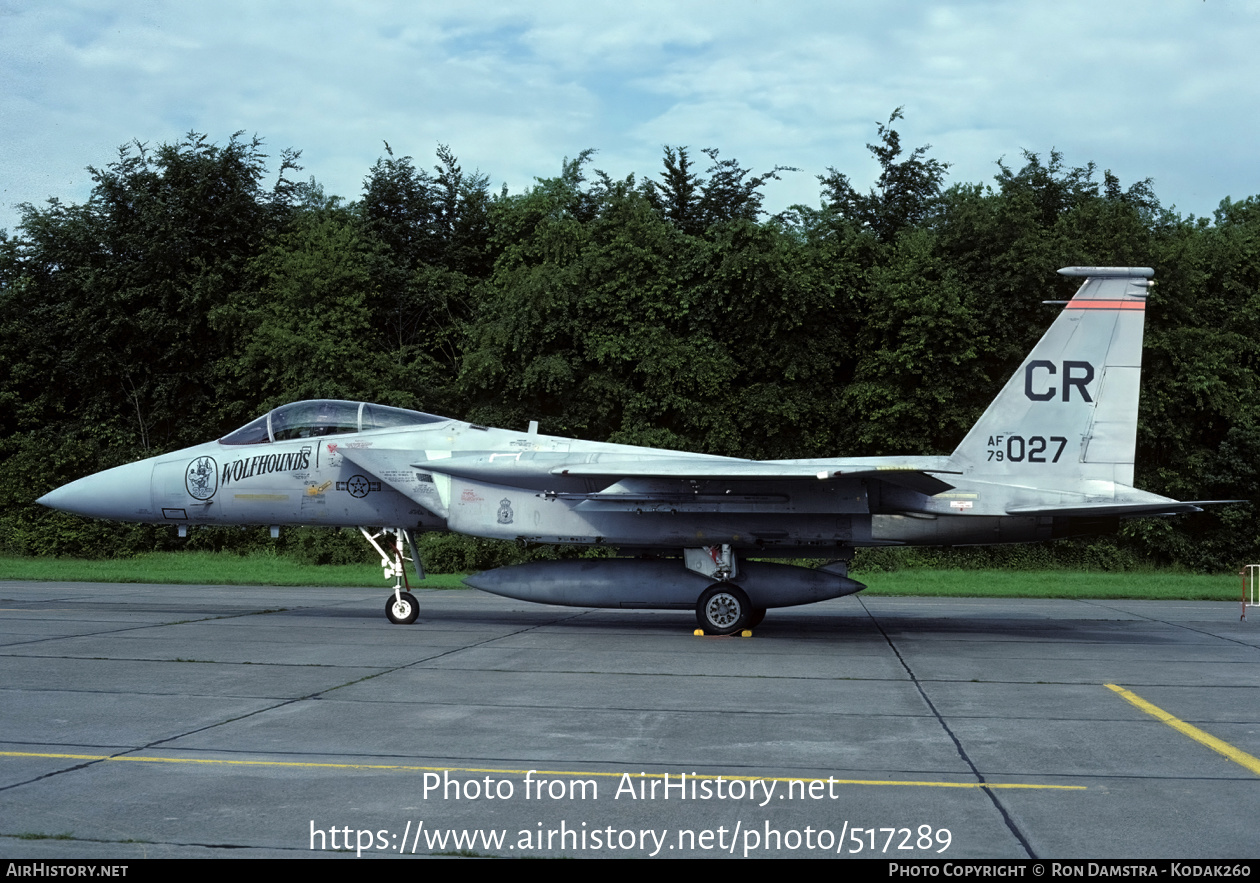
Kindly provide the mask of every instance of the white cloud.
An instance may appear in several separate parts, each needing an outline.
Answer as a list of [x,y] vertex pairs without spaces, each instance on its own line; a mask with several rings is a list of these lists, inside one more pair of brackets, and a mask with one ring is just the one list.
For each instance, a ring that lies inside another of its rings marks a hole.
[[1066,162],[1115,169],[1125,182],[1152,175],[1162,201],[1203,215],[1227,194],[1237,199],[1260,191],[1251,148],[1257,141],[1260,11],[1241,0],[1020,4],[976,0],[947,3],[640,2],[630,6],[568,2],[478,2],[440,7],[403,2],[220,4],[69,2],[54,4],[9,0],[0,8],[0,226],[13,228],[15,202],[86,198],[90,182],[82,167],[107,163],[121,143],[172,141],[195,129],[222,143],[236,130],[263,135],[274,154],[288,145],[303,150],[305,168],[331,191],[354,199],[384,140],[428,166],[436,143],[449,143],[466,169],[479,168],[516,189],[558,172],[562,158],[597,147],[597,165],[614,174],[656,175],[663,143],[713,146],[758,171],[783,163],[804,169],[769,188],[770,207],[817,200],[816,175],[835,165],[864,187],[877,172],[864,146],[895,106],[907,108],[899,130],[908,149],[930,141],[956,181],[990,181],[999,156],[1018,164],[1021,149],[1063,151]]

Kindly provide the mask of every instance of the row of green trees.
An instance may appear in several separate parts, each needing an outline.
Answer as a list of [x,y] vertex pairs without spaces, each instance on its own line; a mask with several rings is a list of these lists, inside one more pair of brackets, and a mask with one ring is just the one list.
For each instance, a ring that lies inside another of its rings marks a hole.
[[[1160,206],[1149,180],[1128,187],[1092,166],[1068,167],[1058,153],[1025,155],[1018,167],[999,162],[993,182],[947,184],[947,164],[899,143],[896,112],[869,146],[883,173],[865,194],[834,168],[819,176],[821,203],[767,218],[762,195],[788,167],[757,173],[713,150],[666,147],[660,174],[616,179],[595,169],[591,151],[563,163],[560,174],[516,195],[491,191],[486,175],[466,173],[445,146],[430,170],[386,149],[352,203],[327,194],[315,180],[301,181],[298,154],[286,151],[270,173],[261,141],[238,136],[220,145],[199,134],[156,148],[130,144],[105,168],[92,168],[93,196],[83,205],[24,206],[17,230],[0,238],[0,545],[7,553],[97,554],[163,547],[173,542],[166,530],[92,524],[31,505],[39,494],[90,471],[217,437],[279,403],[309,397],[365,399],[511,427],[537,418],[548,433],[759,458],[949,452],[1054,317],[1040,302],[1068,297],[1073,286],[1053,272],[1066,265],[1152,265],[1158,274],[1149,310],[1138,454],[1138,485],[1177,498],[1259,498],[1257,362],[1260,346],[1260,199],[1224,200],[1213,219],[1185,218]],[[1130,522],[1108,548],[1122,558],[1226,569],[1260,555],[1250,504],[1181,520]],[[210,531],[201,543],[240,544],[231,534]]]

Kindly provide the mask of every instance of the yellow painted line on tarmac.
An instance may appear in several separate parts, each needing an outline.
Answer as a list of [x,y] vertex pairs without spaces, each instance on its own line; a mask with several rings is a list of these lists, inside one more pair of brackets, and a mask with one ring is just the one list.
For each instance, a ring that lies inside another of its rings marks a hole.
[[1109,683],[1105,687],[1119,694],[1129,702],[1144,712],[1160,720],[1193,739],[1230,759],[1254,773],[1260,776],[1260,759],[1253,756],[1177,718],[1126,689]]
[[[532,776],[601,777],[621,778],[628,773],[561,770],[470,768],[443,766],[428,766],[239,760],[212,758],[175,758],[131,755],[117,756],[57,753],[13,752],[3,751],[0,757],[58,759],[100,761],[271,767],[309,769],[352,770],[385,770],[415,772],[442,772]],[[761,776],[688,773],[688,778],[701,781],[714,781],[720,778],[725,781],[795,782],[864,786],[901,786],[976,789],[1073,790],[1088,790],[1085,786],[1035,784],[884,780],[866,780],[806,777],[769,777]],[[667,775],[674,779],[680,774],[642,773],[629,773],[632,780],[662,780]]]

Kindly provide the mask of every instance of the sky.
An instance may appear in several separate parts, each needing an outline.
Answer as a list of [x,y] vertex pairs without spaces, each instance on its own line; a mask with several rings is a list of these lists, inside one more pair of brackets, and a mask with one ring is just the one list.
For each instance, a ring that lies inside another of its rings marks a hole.
[[223,145],[238,131],[265,139],[273,178],[282,148],[302,150],[303,180],[313,176],[328,192],[354,200],[385,145],[431,168],[438,144],[448,144],[464,169],[488,174],[492,188],[520,192],[590,147],[597,151],[591,165],[616,177],[658,175],[664,146],[713,147],[758,173],[780,165],[800,168],[767,185],[765,207],[774,213],[796,203],[819,205],[818,177],[834,166],[865,191],[879,174],[866,145],[895,108],[905,108],[896,127],[907,149],[931,143],[930,156],[950,164],[948,183],[992,183],[999,159],[1018,169],[1025,150],[1045,156],[1057,149],[1068,167],[1093,163],[1118,175],[1124,187],[1149,176],[1161,203],[1184,215],[1210,216],[1221,200],[1260,194],[1260,51],[1260,5],[1251,0],[1058,0],[1050,2],[783,0],[638,0],[632,3],[468,0],[444,3],[391,0],[190,3],[161,0],[0,0],[0,227],[15,233],[21,203],[84,202],[91,191],[87,166],[106,166],[126,142],[171,143],[194,130]]

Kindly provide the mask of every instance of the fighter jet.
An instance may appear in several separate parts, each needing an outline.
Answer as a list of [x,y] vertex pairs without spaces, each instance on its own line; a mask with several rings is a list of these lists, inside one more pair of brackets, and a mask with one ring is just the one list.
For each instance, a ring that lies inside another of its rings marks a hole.
[[[524,433],[369,403],[323,400],[286,404],[213,442],[108,470],[70,483],[40,498],[45,506],[99,518],[190,526],[234,524],[293,525],[358,526],[377,550],[395,586],[385,605],[391,623],[413,623],[420,607],[404,575],[408,551],[420,580],[425,579],[413,537],[421,531],[447,531],[524,543],[608,547],[616,557],[534,562],[471,575],[465,583],[492,593],[535,602],[586,607],[694,609],[699,625],[709,634],[731,634],[759,624],[767,610],[843,596],[865,588],[847,575],[855,547],[1019,543],[1107,531],[1122,518],[1187,513],[1210,501],[1180,502],[1133,487],[1144,312],[1154,270],[1128,267],[1069,267],[1058,273],[1085,280],[1044,336],[951,455],[756,461],[541,435],[534,421]],[[776,558],[831,560],[816,569],[767,561]]]

